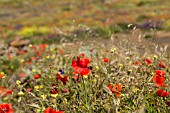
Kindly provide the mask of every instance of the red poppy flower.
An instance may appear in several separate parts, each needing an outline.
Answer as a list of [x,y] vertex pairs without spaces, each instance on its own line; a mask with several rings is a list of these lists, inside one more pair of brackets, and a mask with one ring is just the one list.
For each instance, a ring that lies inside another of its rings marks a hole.
[[134,65],[139,67],[140,66],[143,64],[139,61],[137,61],[133,63],[135,64]]
[[56,88],[53,88],[51,91],[52,94],[58,94],[58,92]]
[[145,61],[147,64],[151,64],[152,62],[150,59],[146,58]]
[[88,66],[89,62],[90,62],[88,58],[84,58],[80,59],[81,58],[77,57],[77,60],[73,60],[72,62],[72,66],[74,70],[74,73],[77,74],[85,75],[89,75],[90,71],[88,68]]
[[40,56],[40,52],[36,50],[36,55],[39,57]]
[[70,91],[69,90],[65,88],[61,90],[62,93],[66,93]]
[[49,107],[45,109],[44,113],[65,113],[62,111],[57,111],[53,109],[50,107]]
[[37,49],[38,48],[34,45],[33,47],[35,51]]
[[21,52],[22,56],[23,55],[26,53],[23,49]]
[[0,104],[0,113],[14,113],[14,110],[12,108],[12,104],[2,103],[4,104]]
[[21,75],[20,76],[21,78],[26,76],[27,75],[23,72],[19,74]]
[[169,96],[169,92],[165,91],[164,91],[161,89],[160,88],[157,92],[157,95],[163,97],[168,97]]
[[31,60],[30,58],[27,62],[29,65],[33,62]]
[[157,75],[154,75],[153,78],[154,83],[155,82],[157,87],[160,87],[164,85],[165,78],[161,76]]
[[103,62],[108,63],[109,61],[109,59],[107,58],[102,58]]
[[6,96],[10,94],[11,95],[12,94],[12,90],[7,90],[4,92],[4,96]]
[[57,80],[63,81],[61,82],[65,85],[68,80],[68,77],[67,79],[68,76],[63,76],[59,74],[56,75],[58,75],[56,79]]
[[166,68],[166,64],[162,61],[160,61],[158,65],[159,65],[160,68]]
[[41,52],[45,52],[45,50],[47,46],[47,44],[41,44],[40,46]]
[[45,49],[47,46],[47,44],[41,44],[40,47],[40,49]]
[[117,98],[120,98],[122,89],[122,86],[118,84],[115,84],[114,88],[111,83],[110,85],[109,83],[108,87],[112,92],[113,93],[115,94]]
[[34,74],[34,79],[38,79],[42,76],[40,74],[36,74],[35,76]]
[[167,73],[161,70],[156,70],[156,75],[158,75],[162,77],[165,77],[163,76]]

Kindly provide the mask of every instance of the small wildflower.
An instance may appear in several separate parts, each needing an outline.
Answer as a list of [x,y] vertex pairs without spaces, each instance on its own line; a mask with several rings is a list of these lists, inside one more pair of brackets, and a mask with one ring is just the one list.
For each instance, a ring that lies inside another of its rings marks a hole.
[[46,56],[47,59],[51,58],[49,57],[51,56]]
[[130,57],[126,57],[126,60],[130,60]]
[[36,109],[36,112],[38,113],[42,111],[40,109]]
[[29,44],[30,49],[32,46],[32,44]]
[[45,113],[65,113],[62,111],[57,111],[49,107],[45,109],[44,112]]
[[107,58],[102,58],[103,62],[108,63],[109,61],[109,59]]
[[41,89],[45,87],[42,85],[39,86],[40,90]]
[[18,85],[22,84],[21,83],[21,81],[17,80],[16,83]]
[[120,98],[122,93],[121,94],[122,88],[122,86],[118,84],[115,84],[114,88],[112,84],[109,84],[108,87],[112,92],[113,93],[114,93],[117,98]]
[[51,98],[52,97],[56,98],[58,96],[58,92],[57,94],[51,94]]
[[6,75],[5,75],[1,78],[4,79],[6,78]]
[[158,59],[158,56],[156,55],[153,56],[155,57],[153,58]]
[[19,74],[21,75],[20,76],[21,78],[26,76],[27,75],[23,72]]
[[5,74],[6,73],[2,72],[0,74],[0,79],[3,78],[4,78]]
[[158,65],[159,65],[160,68],[166,68],[166,64],[162,61],[160,61]]
[[41,97],[43,100],[46,99],[47,95],[41,95]]
[[123,64],[119,64],[119,67],[122,68],[123,68]]
[[55,57],[55,55],[51,55],[53,56],[50,58],[54,59]]
[[168,107],[170,107],[170,101],[166,101],[168,102],[165,102]]
[[146,58],[145,61],[149,66],[152,62],[149,58]]
[[60,70],[62,69],[59,70],[60,74],[64,74],[64,70]]
[[6,101],[8,100],[8,97],[4,97],[3,100]]
[[39,86],[34,86],[34,88],[37,92],[39,90]]
[[23,96],[24,94],[21,90],[19,93],[18,91],[18,96]]
[[132,70],[128,70],[128,74],[132,73]]
[[112,50],[111,48],[111,53],[113,53],[117,51],[116,47],[115,49],[114,47]]
[[161,97],[168,97],[169,96],[169,92],[165,91],[164,91],[161,89],[160,88],[157,92],[157,95]]
[[36,70],[34,69],[32,69],[32,72],[36,72]]
[[5,90],[4,96],[6,96],[10,94],[11,95],[13,91],[11,90],[7,90],[6,92]]
[[56,75],[58,75],[56,79],[56,80],[60,80],[64,85],[66,84],[68,80],[68,76],[63,76],[59,74]]
[[26,60],[23,59],[19,61],[21,62],[22,63]]
[[135,61],[137,62],[134,62],[134,65],[138,67],[139,67],[143,64],[139,61]]
[[14,113],[14,110],[12,108],[12,104],[2,103],[0,105],[0,111],[1,109],[0,113]]
[[95,78],[98,78],[100,76],[96,75],[95,74]]
[[99,66],[96,66],[97,71],[99,68]]
[[40,74],[36,74],[35,76],[34,74],[34,79],[38,79],[42,76]]

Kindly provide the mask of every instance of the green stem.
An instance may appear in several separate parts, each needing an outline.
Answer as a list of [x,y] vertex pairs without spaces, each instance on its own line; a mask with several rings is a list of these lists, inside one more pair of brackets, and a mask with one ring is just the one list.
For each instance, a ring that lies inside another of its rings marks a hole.
[[85,96],[86,106],[88,109],[89,111],[90,104],[90,100],[87,93],[87,89],[86,86],[85,81],[82,76],[84,90],[85,92]]

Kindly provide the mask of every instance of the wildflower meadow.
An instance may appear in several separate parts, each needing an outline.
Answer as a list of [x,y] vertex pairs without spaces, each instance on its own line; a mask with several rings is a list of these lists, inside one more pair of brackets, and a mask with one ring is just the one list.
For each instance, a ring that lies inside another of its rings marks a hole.
[[[0,6],[5,7],[10,6],[7,12],[0,11],[0,19],[4,20],[0,26],[0,113],[170,113],[170,53],[169,46],[170,42],[169,37],[169,14],[162,9],[167,8],[167,5],[159,5],[159,0],[155,1],[147,0],[128,1],[124,0],[121,1],[103,0],[96,2],[96,0],[86,0],[82,1],[70,0],[57,1],[50,2],[46,0],[28,1],[22,0],[10,1],[0,1]],[[153,14],[153,10],[149,12],[153,6],[163,12],[160,14]],[[134,13],[133,11],[144,10],[148,8],[148,12]],[[151,22],[144,21],[151,18]],[[38,6],[43,9],[37,9]],[[139,20],[146,23],[140,23]],[[28,9],[32,6],[32,9]],[[164,2],[169,3],[165,0]],[[11,12],[16,11],[17,13]]]

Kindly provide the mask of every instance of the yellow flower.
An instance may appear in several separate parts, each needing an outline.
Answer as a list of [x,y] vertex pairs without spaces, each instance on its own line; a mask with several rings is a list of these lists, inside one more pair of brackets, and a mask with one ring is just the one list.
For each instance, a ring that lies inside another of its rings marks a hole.
[[126,57],[126,60],[130,60],[130,57]]
[[140,89],[138,88],[133,89],[136,91],[134,92],[140,91]]
[[46,56],[47,59],[51,58],[49,57],[51,56]]
[[37,92],[39,90],[39,86],[34,86],[34,88]]
[[54,59],[55,57],[55,55],[51,55],[53,56],[50,58]]
[[38,113],[42,111],[40,109],[36,109],[36,112]]
[[29,44],[30,49],[32,46],[32,44]]
[[2,72],[0,74],[4,75],[6,73]]
[[20,63],[24,62],[24,59],[23,59],[19,61],[22,62]]
[[55,49],[54,48],[50,48],[50,50],[52,53]]
[[119,65],[122,69],[123,65],[123,64],[119,64]]
[[96,79],[91,80],[94,82],[92,83],[96,83]]
[[118,51],[116,50],[118,49],[115,48],[111,49],[111,51],[112,53]]
[[43,100],[46,99],[47,95],[41,95],[41,97]]
[[153,58],[158,59],[158,56],[156,55],[153,56],[155,57]]
[[8,100],[8,97],[4,97],[3,100],[6,101]]
[[18,85],[22,84],[21,83],[21,81],[17,80],[16,83]]
[[58,95],[59,94],[51,94],[52,97],[56,98]]
[[21,90],[18,94],[18,96],[23,96],[24,94]]
[[132,72],[132,70],[128,70],[128,72]]
[[45,87],[42,85],[39,86],[40,90],[41,89]]
[[4,79],[6,78],[6,75],[5,75],[1,78]]
[[100,76],[96,75],[95,74],[95,78],[98,78]]
[[36,72],[35,68],[34,70],[33,68],[32,72]]
[[99,69],[99,66],[96,66],[96,69]]

